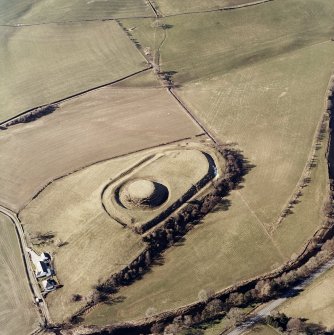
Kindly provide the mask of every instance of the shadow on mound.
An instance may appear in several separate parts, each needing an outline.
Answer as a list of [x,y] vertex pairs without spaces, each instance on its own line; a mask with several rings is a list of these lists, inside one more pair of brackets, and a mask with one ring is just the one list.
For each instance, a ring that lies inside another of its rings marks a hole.
[[158,182],[145,179],[140,179],[136,180],[133,180],[122,185],[116,192],[116,198],[118,202],[122,207],[130,209],[136,208],[147,209],[157,207],[161,205],[168,199],[169,193],[168,188],[164,185]]

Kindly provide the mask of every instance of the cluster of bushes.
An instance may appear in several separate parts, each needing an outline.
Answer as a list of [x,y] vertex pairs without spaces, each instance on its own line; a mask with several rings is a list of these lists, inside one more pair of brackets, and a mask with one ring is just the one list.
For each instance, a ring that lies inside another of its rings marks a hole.
[[334,330],[327,331],[324,326],[312,323],[307,323],[304,319],[298,318],[289,318],[284,314],[278,312],[270,316],[266,317],[265,323],[276,329],[282,333],[291,335],[295,334],[302,335],[334,335]]
[[58,105],[54,104],[52,104],[47,106],[41,107],[29,112],[17,117],[10,121],[6,122],[5,126],[8,127],[17,124],[22,123],[26,123],[31,122],[46,115],[53,113],[58,107]]
[[331,80],[333,81],[330,86],[331,86],[329,92],[327,103],[327,109],[328,113],[331,113],[333,111],[334,105],[334,78]]
[[55,233],[51,231],[43,233],[41,232],[36,232],[36,234],[30,237],[32,245],[38,245],[36,246],[50,244],[54,243]]
[[120,20],[117,19],[115,20],[122,29],[133,43],[134,43],[138,50],[139,48],[140,52],[142,50],[142,46],[141,45],[138,41],[139,40],[136,40],[127,28],[123,26],[123,25]]

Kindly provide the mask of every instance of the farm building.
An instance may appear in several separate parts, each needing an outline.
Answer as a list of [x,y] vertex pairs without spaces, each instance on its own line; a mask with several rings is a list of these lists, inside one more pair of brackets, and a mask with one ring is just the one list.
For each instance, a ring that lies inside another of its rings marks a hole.
[[46,278],[51,276],[54,275],[54,271],[51,262],[51,256],[49,253],[45,252],[41,253],[41,255],[36,254],[33,250],[29,249],[28,250],[30,256],[35,268],[35,274],[37,279],[42,278]]
[[35,262],[36,272],[36,278],[39,278],[48,277],[52,275],[53,275],[53,271],[51,266],[50,263],[49,263],[45,261],[41,261],[41,260],[36,263]]
[[47,279],[42,281],[42,286],[45,292],[49,292],[55,290],[57,288],[57,284],[55,280],[51,279]]

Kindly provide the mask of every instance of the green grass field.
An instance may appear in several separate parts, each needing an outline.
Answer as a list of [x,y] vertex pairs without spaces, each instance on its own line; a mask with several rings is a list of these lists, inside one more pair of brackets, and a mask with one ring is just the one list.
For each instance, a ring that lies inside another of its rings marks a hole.
[[324,111],[324,101],[328,81],[332,71],[334,56],[334,43],[327,42],[320,45],[308,47],[273,59],[238,70],[212,80],[202,81],[185,86],[179,91],[180,95],[197,115],[203,120],[206,125],[221,141],[236,143],[250,163],[256,166],[246,177],[245,187],[241,192],[249,206],[256,214],[260,221],[269,228],[279,215],[295,188],[300,178],[310,152],[314,135],[319,121]]
[[310,322],[324,325],[325,327],[332,328],[334,327],[333,312],[334,314],[334,269],[331,269],[315,281],[297,296],[288,300],[279,310],[290,317],[305,318]]
[[28,334],[38,328],[39,320],[37,310],[33,304],[33,298],[28,285],[28,281],[24,266],[18,239],[14,225],[7,217],[0,213],[0,300],[0,333],[6,335]]
[[80,92],[124,77],[147,67],[146,62],[115,21],[109,21],[100,23],[91,22],[60,25],[47,25],[16,28],[10,27],[0,27],[0,71],[2,75],[0,86],[0,122],[31,108],[67,97]]
[[247,335],[277,335],[282,334],[282,333],[275,329],[271,327],[263,325],[258,325],[249,331],[244,334]]
[[[289,2],[289,7],[283,0],[277,0],[261,5],[230,11],[175,16],[160,20],[161,24],[167,24],[166,39],[161,29],[152,26],[152,19],[122,20],[123,25],[129,28],[138,27],[130,32],[144,47],[149,46],[153,50],[160,46],[160,42],[164,40],[161,50],[161,66],[163,71],[176,71],[175,78],[176,83],[182,85],[190,81],[214,78],[240,68],[245,68],[252,64],[262,63],[276,56],[282,57],[286,54],[320,42],[328,41],[334,35],[334,24],[332,18],[334,11],[334,3],[324,0],[311,1],[307,0],[294,0]],[[154,44],[154,32],[156,32],[159,43]]]
[[169,15],[186,13],[200,11],[206,11],[219,9],[230,6],[238,6],[253,2],[255,0],[181,0],[183,1],[175,0],[154,0],[155,7],[164,15]]
[[48,0],[44,1],[40,0],[1,0],[0,5],[1,10],[0,15],[0,24],[15,24],[19,23],[30,24],[35,24],[53,22],[75,21],[82,20],[94,20],[124,17],[130,17],[153,16],[154,13],[144,0],[114,0],[110,1],[90,0],[84,1],[76,0],[72,1],[58,0],[59,1]]
[[325,136],[322,142],[321,148],[318,149],[315,157],[317,166],[310,171],[311,182],[307,187],[302,190],[302,196],[297,200],[301,201],[292,208],[293,213],[287,216],[274,232],[273,237],[277,242],[284,254],[288,257],[294,254],[297,254],[300,249],[300,247],[304,245],[314,233],[317,228],[321,225],[324,220],[322,209],[325,201],[328,195],[329,182],[328,177],[328,167],[325,156],[327,147],[328,136]]

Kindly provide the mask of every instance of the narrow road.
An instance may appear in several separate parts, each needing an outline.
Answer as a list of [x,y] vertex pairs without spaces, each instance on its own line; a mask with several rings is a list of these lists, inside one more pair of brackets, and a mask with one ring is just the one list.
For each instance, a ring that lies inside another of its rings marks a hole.
[[247,331],[251,327],[263,319],[267,316],[279,306],[283,304],[286,300],[296,295],[296,293],[304,289],[324,273],[330,269],[334,267],[334,258],[321,267],[315,272],[306,279],[286,292],[283,297],[273,300],[256,309],[256,312],[251,314],[242,324],[231,331],[227,333],[225,332],[221,333],[221,335],[240,335]]
[[32,293],[34,304],[36,298],[40,299],[39,310],[41,315],[42,323],[47,324],[51,324],[51,318],[46,304],[41,292],[40,287],[38,283],[31,265],[30,259],[27,250],[27,246],[25,238],[23,229],[21,225],[20,221],[15,213],[4,207],[0,205],[0,212],[9,217],[15,226],[20,242],[21,251],[24,258],[24,264],[26,268],[28,279]]

